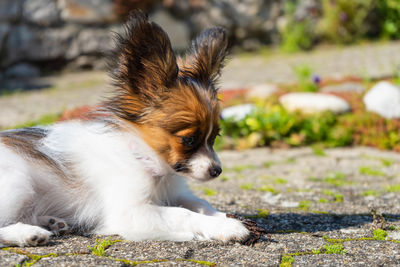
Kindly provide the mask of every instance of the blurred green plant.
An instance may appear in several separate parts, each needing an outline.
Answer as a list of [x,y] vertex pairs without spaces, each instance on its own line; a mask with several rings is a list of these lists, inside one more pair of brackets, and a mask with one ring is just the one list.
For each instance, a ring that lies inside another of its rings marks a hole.
[[283,51],[288,52],[296,52],[302,50],[309,50],[316,44],[320,42],[330,42],[342,44],[347,44],[354,43],[363,39],[373,39],[377,38],[390,39],[400,39],[400,0],[321,0],[320,3],[321,8],[316,15],[315,13],[305,18],[299,19],[295,16],[297,7],[301,4],[301,0],[286,0],[284,11],[285,15],[285,25],[281,30],[281,46]]
[[368,31],[369,25],[367,22],[367,18],[374,6],[373,3],[374,0],[322,0],[322,17],[319,22],[317,28],[318,34],[324,39],[336,43],[352,43],[364,37]]
[[400,1],[396,0],[376,0],[376,11],[378,15],[380,22],[380,26],[381,36],[385,38],[395,39],[400,38]]
[[[262,146],[283,147],[293,147],[307,145],[317,145],[319,151],[325,147],[339,147],[353,145],[373,146],[382,149],[388,149],[396,151],[400,151],[400,120],[392,119],[385,119],[376,114],[366,111],[364,107],[355,102],[353,103],[355,108],[352,113],[336,115],[330,112],[326,112],[313,114],[305,114],[298,112],[289,112],[279,104],[275,102],[259,102],[255,110],[242,119],[238,121],[231,119],[225,119],[220,121],[221,133],[221,137],[216,139],[216,149],[243,149]],[[362,102],[361,96],[358,101]]]
[[286,52],[296,52],[302,50],[306,50],[312,48],[314,41],[314,36],[313,25],[310,19],[296,20],[294,15],[296,8],[296,2],[287,1],[285,4],[285,14],[286,24],[281,33],[282,43],[282,49]]
[[297,82],[298,90],[304,92],[314,92],[318,91],[318,86],[319,78],[315,76],[314,78],[313,75],[313,71],[308,65],[304,64],[293,67],[293,70],[297,79]]
[[298,146],[316,143],[324,143],[331,147],[346,145],[351,144],[352,139],[348,131],[337,132],[335,125],[337,121],[335,115],[329,112],[319,114],[307,115],[296,112],[293,113],[286,110],[280,105],[271,105],[267,104],[264,106],[259,106],[255,111],[248,115],[244,119],[237,121],[230,119],[222,120],[220,125],[223,138],[216,139],[216,148],[246,148],[269,145],[276,146],[284,144],[291,146]]
[[[45,126],[54,123],[60,118],[61,114],[45,114],[38,119],[33,121],[28,121],[21,124],[16,125],[12,127],[6,129],[19,128],[23,128],[36,126],[40,125],[41,126]],[[0,130],[5,130],[3,129],[1,129],[0,127]]]

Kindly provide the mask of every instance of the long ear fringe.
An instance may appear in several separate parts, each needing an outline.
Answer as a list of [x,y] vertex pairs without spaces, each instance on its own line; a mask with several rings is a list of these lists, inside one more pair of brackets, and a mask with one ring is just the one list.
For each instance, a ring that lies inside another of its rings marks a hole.
[[215,83],[219,77],[221,70],[224,66],[224,60],[227,54],[228,40],[226,30],[220,27],[214,27],[205,30],[194,40],[193,40],[190,52],[182,66],[182,72],[198,80],[204,84]]
[[106,103],[107,107],[119,116],[131,120],[137,120],[142,115],[144,107],[155,106],[163,92],[176,82],[178,71],[175,54],[172,49],[170,41],[166,33],[157,24],[148,21],[147,15],[140,11],[133,11],[126,24],[122,34],[115,33],[116,50],[109,57],[109,74],[117,91],[117,95],[112,99]]

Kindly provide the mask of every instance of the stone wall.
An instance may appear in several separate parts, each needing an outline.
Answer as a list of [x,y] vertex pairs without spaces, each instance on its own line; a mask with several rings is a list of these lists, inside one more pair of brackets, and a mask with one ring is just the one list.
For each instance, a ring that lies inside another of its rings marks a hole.
[[122,30],[121,23],[131,9],[138,8],[145,9],[153,20],[160,24],[170,35],[174,48],[181,51],[186,49],[191,39],[205,28],[215,25],[219,25],[227,28],[232,43],[245,49],[256,49],[262,44],[275,43],[279,38],[278,29],[279,19],[282,18],[284,0],[169,0],[28,0],[0,0],[0,77],[31,77],[63,68],[78,69],[90,68],[99,69],[106,67],[101,55],[113,48],[111,31],[118,32]]

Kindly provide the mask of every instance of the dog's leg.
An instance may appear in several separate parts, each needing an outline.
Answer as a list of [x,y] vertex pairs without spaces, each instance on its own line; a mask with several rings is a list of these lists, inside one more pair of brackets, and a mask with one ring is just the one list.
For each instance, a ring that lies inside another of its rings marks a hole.
[[4,227],[0,228],[0,247],[14,246],[18,246],[22,247],[27,246],[34,246],[43,245],[47,244],[52,233],[40,227],[21,223],[17,223]]
[[222,217],[222,218],[227,217],[225,213],[219,211],[211,206],[207,201],[200,198],[196,196],[191,192],[190,191],[186,191],[185,193],[177,197],[177,205],[198,213],[211,216]]
[[119,234],[130,240],[138,241],[147,239],[185,241],[196,239],[199,240],[219,240],[223,241],[236,240],[241,240],[247,237],[249,232],[240,221],[234,219],[209,216],[193,212],[187,209],[176,207],[168,207],[149,205],[144,206],[132,209],[129,213],[116,217],[115,216],[106,222],[105,229],[97,232],[100,234]]

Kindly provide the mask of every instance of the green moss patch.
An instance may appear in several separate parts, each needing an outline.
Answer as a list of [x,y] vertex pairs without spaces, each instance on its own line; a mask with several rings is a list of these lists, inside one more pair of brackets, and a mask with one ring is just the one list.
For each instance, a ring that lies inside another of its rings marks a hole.
[[202,190],[205,195],[208,196],[213,196],[217,194],[218,192],[219,191],[206,187],[205,186]]
[[386,174],[385,173],[381,171],[368,166],[363,166],[359,168],[359,170],[360,174],[372,176],[386,176]]

